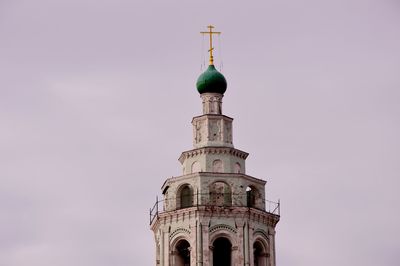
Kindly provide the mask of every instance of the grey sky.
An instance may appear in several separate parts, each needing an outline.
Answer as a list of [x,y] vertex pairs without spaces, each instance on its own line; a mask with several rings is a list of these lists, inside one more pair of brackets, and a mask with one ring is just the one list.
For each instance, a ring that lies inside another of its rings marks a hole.
[[224,113],[234,118],[234,146],[250,153],[247,163],[248,174],[268,180],[267,197],[271,200],[282,199],[281,220],[277,227],[277,261],[280,266],[353,266],[400,265],[400,140],[400,74],[400,2],[395,0],[272,1],[187,1],[1,0],[0,8],[0,266],[105,266],[154,265],[155,253],[152,233],[148,227],[148,210],[166,177],[180,175],[179,154],[192,147],[191,117],[200,114],[201,105],[195,85],[203,59],[201,30],[211,23],[224,33],[217,44],[216,66],[223,64],[223,72],[229,83],[224,100]]

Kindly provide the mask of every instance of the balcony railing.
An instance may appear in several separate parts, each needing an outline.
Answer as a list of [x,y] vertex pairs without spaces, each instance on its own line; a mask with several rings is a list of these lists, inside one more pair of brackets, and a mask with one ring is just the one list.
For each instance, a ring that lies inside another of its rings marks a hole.
[[158,215],[166,211],[172,211],[186,208],[203,206],[206,207],[246,207],[261,210],[276,215],[280,216],[280,202],[273,202],[250,194],[220,193],[197,193],[189,195],[183,195],[180,197],[170,197],[160,200],[156,196],[156,201],[152,208],[150,208],[150,225]]

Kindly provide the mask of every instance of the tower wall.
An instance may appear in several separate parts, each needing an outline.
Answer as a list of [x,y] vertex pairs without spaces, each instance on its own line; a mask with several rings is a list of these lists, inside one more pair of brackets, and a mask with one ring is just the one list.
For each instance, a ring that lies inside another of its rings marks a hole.
[[250,210],[246,207],[231,209],[233,208],[219,207],[214,208],[204,207],[194,207],[161,214],[154,225],[156,245],[162,247],[156,251],[159,252],[157,265],[177,265],[177,256],[175,248],[177,243],[183,239],[189,242],[190,246],[190,265],[213,265],[213,242],[220,237],[226,237],[232,244],[232,265],[254,265],[254,258],[253,247],[255,242],[258,241],[264,245],[265,249],[262,255],[265,256],[265,266],[275,266],[275,226],[278,221],[277,217],[258,210]]

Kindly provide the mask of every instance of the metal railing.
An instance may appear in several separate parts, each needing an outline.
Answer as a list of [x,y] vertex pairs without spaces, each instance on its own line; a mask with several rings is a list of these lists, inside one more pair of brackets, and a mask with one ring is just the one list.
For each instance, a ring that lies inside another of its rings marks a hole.
[[276,215],[280,216],[280,201],[276,202],[270,201],[260,197],[246,193],[242,193],[238,194],[234,193],[196,193],[188,195],[184,195],[180,197],[169,197],[159,200],[157,195],[155,204],[151,207],[149,212],[150,216],[150,225],[158,215],[166,211],[172,211],[186,208],[203,206],[206,207],[246,207],[261,210]]

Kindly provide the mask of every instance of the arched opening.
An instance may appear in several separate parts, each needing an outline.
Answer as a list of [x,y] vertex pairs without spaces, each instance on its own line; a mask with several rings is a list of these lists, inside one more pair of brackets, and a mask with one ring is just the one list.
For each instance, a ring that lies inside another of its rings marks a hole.
[[216,239],[213,243],[213,266],[231,266],[231,255],[232,245],[230,241],[226,238],[225,237],[221,237]]
[[190,244],[185,240],[181,240],[176,244],[175,251],[175,266],[190,266]]
[[223,162],[221,160],[217,159],[218,160],[214,160],[213,163],[213,172],[215,172],[219,173],[223,172]]
[[223,182],[214,182],[210,187],[209,189],[210,193],[210,201],[211,205],[220,206],[231,206],[232,204],[232,200],[231,189],[229,185]]
[[254,208],[259,207],[258,204],[257,204],[260,198],[260,194],[257,189],[252,186],[248,186],[246,189],[247,203],[247,207],[252,207]]
[[163,206],[164,210],[167,210],[169,207],[169,186],[167,186],[162,192],[162,193],[164,197],[164,202]]
[[263,245],[260,241],[256,241],[253,245],[254,262],[254,266],[267,266],[267,254]]
[[187,185],[185,185],[180,191],[180,198],[179,196],[180,202],[180,208],[184,208],[191,207],[193,204],[193,197],[191,188]]

